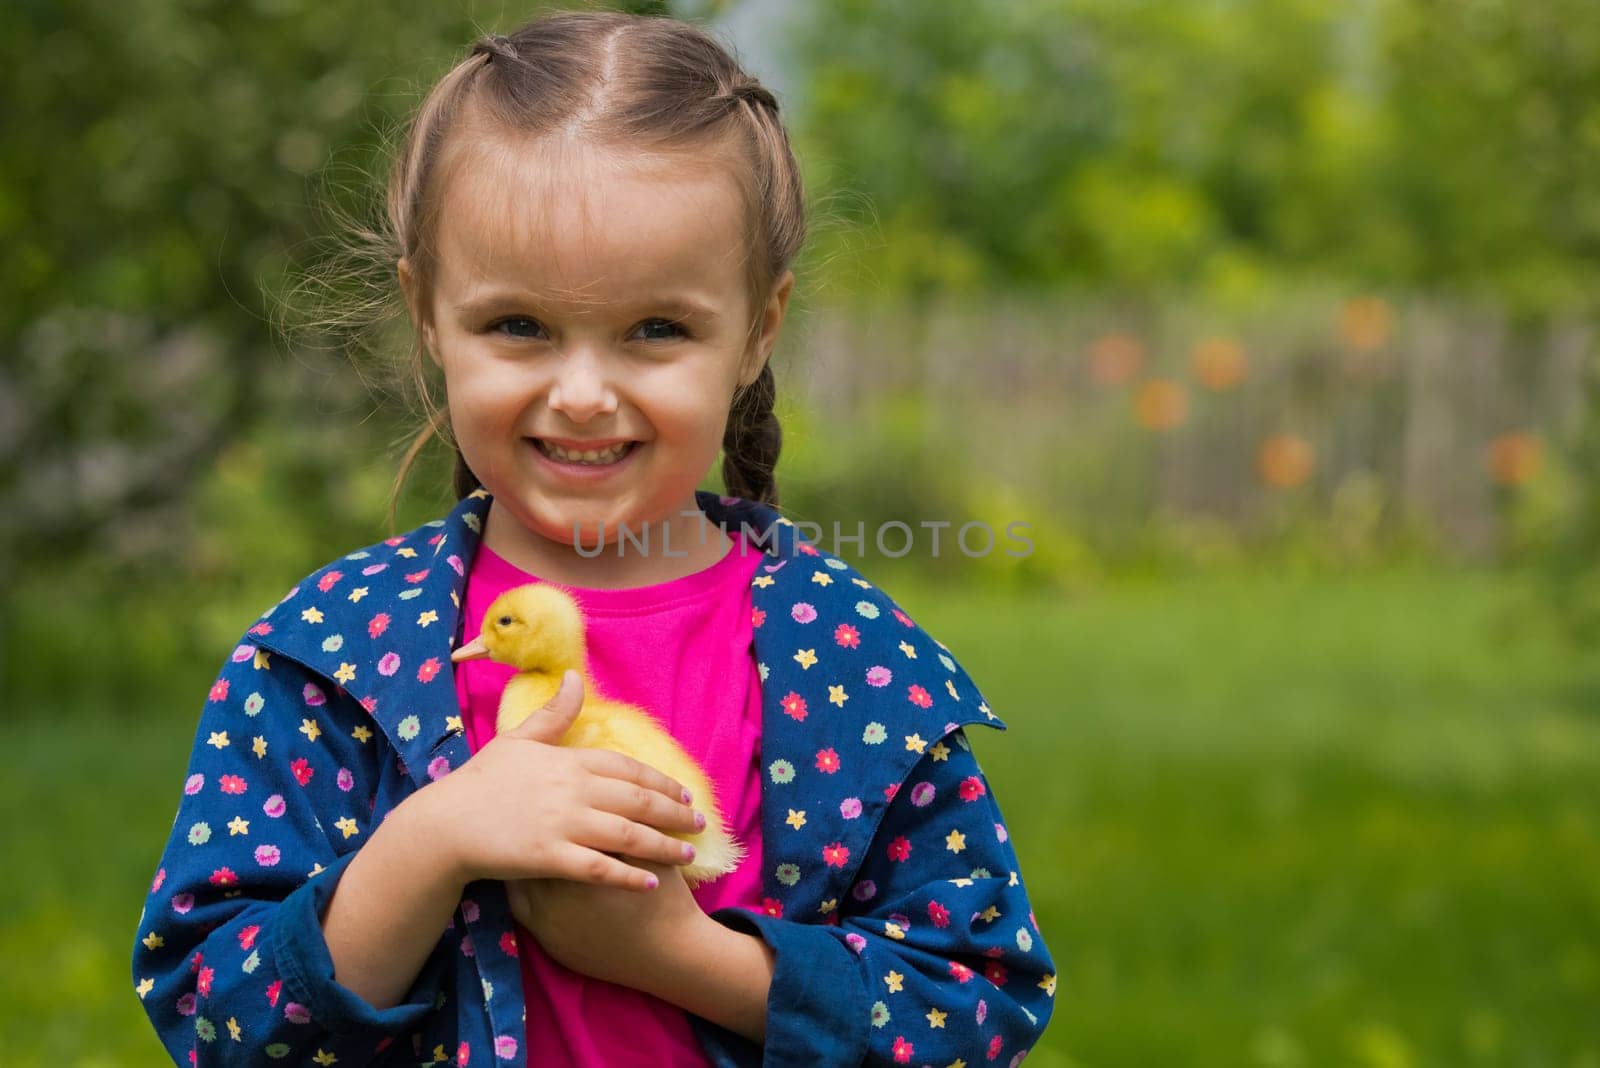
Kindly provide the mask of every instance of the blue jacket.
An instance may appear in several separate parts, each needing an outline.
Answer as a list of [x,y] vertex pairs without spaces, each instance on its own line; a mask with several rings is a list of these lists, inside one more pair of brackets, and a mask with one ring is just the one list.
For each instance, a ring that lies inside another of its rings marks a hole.
[[[311,574],[257,621],[227,659],[203,709],[173,829],[141,916],[132,961],[136,990],[163,1043],[178,1064],[437,1064],[522,1066],[523,1000],[512,916],[501,881],[473,882],[402,1004],[378,1010],[335,981],[320,921],[344,867],[388,810],[470,758],[448,657],[459,636],[459,603],[491,499],[481,491],[462,500],[445,518],[343,557]],[[749,532],[773,559],[757,567],[752,584],[754,652],[764,687],[762,817],[765,910],[718,909],[717,921],[761,937],[776,951],[764,1048],[691,1013],[692,1026],[716,1065],[1014,1064],[1038,1041],[1052,1010],[1056,970],[1035,922],[1001,814],[962,729],[970,722],[1005,729],[954,657],[846,562],[806,542],[794,525],[764,504],[699,491],[699,506],[715,524]]]

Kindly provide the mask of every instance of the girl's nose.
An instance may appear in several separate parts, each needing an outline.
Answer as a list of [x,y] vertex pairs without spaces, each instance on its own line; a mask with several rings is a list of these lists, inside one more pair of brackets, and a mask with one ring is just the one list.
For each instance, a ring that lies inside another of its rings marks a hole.
[[608,380],[609,368],[605,356],[588,346],[572,346],[558,358],[558,365],[548,399],[549,408],[560,411],[574,422],[583,422],[597,415],[608,414],[616,410],[617,400]]

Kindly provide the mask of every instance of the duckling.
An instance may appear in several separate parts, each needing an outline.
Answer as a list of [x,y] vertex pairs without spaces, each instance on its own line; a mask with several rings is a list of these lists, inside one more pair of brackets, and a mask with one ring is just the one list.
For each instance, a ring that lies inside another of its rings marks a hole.
[[727,831],[711,785],[703,770],[660,723],[638,707],[598,696],[595,683],[586,670],[585,624],[579,606],[567,591],[550,583],[532,583],[506,590],[487,609],[479,637],[452,653],[452,662],[486,657],[520,669],[506,684],[497,712],[497,734],[512,729],[555,697],[565,670],[571,668],[584,676],[584,706],[559,742],[563,746],[611,749],[632,757],[676,779],[691,790],[697,809],[706,815],[706,826],[698,832],[664,832],[695,846],[694,861],[680,866],[687,884],[692,888],[736,869],[746,851]]

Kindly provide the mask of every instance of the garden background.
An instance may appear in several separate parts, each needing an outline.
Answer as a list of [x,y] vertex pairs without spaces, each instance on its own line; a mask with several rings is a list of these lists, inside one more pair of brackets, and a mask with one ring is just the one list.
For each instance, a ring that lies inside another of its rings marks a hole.
[[[822,525],[1029,522],[1030,556],[913,552],[851,559],[963,659],[1010,730],[973,738],[1012,832],[1059,973],[1053,1022],[1029,1062],[1047,1066],[1600,1066],[1600,681],[1591,652],[1600,622],[1597,381],[1600,352],[1600,15],[1590,0],[806,0],[632,5],[709,20],[780,95],[817,213],[778,358],[784,511]],[[0,1025],[8,1065],[165,1064],[128,974],[139,910],[178,800],[188,745],[209,681],[245,626],[317,564],[390,533],[384,512],[410,415],[316,330],[306,272],[329,264],[337,215],[370,213],[386,133],[479,32],[512,29],[530,11],[501,4],[68,1],[15,5],[0,43],[8,116],[0,160],[0,705],[12,769],[0,782],[11,876],[0,893]],[[443,457],[429,455],[400,498],[396,531],[446,509]]]

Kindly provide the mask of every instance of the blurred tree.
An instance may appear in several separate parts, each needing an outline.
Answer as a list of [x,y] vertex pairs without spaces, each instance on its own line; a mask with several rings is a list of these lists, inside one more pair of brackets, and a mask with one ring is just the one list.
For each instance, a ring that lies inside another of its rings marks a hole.
[[1502,0],[1455,4],[1426,0],[1389,0],[1379,42],[1386,70],[1389,146],[1375,184],[1405,238],[1403,281],[1450,285],[1498,295],[1514,306],[1536,311],[1554,307],[1594,307],[1600,252],[1600,82],[1600,11],[1584,0],[1543,0],[1535,5]]
[[[429,83],[480,33],[517,24],[501,4],[326,5],[287,0],[248,3],[66,0],[14,6],[0,48],[10,121],[0,152],[0,493],[0,580],[23,559],[60,559],[91,550],[144,559],[159,546],[186,547],[172,536],[185,517],[193,482],[266,415],[313,437],[329,413],[370,405],[340,362],[284,343],[272,326],[292,272],[312,260],[328,226],[316,208],[360,218],[369,214],[381,190],[386,141]],[[301,513],[324,523],[341,514],[333,469],[341,450],[321,447],[294,467]],[[637,0],[616,4],[533,4],[533,8],[610,5],[660,15],[672,5]],[[685,4],[699,18],[727,8],[728,0]]]
[[[28,400],[8,413],[0,447],[0,493],[9,503],[0,522],[0,554],[53,558],[135,536],[140,527],[169,528],[192,481],[282,393],[272,385],[284,372],[270,322],[285,270],[312,225],[306,181],[342,145],[348,167],[370,169],[379,140],[369,123],[391,119],[410,100],[395,92],[401,58],[428,57],[435,64],[473,32],[468,18],[424,3],[386,9],[381,32],[373,32],[374,9],[293,2],[173,4],[138,0],[122,5],[70,2],[15,7],[1,48],[13,121],[0,148],[0,333],[7,356],[5,392]],[[301,489],[313,500],[321,490],[313,477]],[[419,78],[428,64],[416,64],[404,76]]]
[[855,222],[877,217],[883,240],[859,261],[874,288],[897,292],[1091,282],[1123,290],[1204,283],[1223,291],[1267,277],[1473,290],[1532,314],[1593,305],[1600,266],[1600,129],[1600,23],[1589,0],[1441,2],[1409,0],[1130,3],[1125,0],[817,0],[798,43],[812,82],[803,134],[827,189],[863,194],[846,213]]

